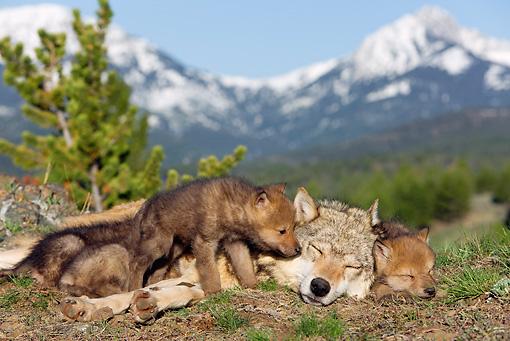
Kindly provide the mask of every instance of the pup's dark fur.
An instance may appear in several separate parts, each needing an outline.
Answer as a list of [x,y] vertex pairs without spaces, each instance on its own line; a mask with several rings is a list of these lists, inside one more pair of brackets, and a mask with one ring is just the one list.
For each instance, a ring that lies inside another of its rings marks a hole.
[[386,296],[401,295],[411,295],[426,298],[430,298],[436,295],[435,282],[432,273],[435,261],[435,255],[428,243],[428,238],[429,228],[424,228],[416,232],[412,232],[402,225],[394,222],[382,222],[374,226],[374,231],[378,236],[373,248],[373,254],[375,262],[375,270],[376,278],[373,289],[378,299]]
[[[219,285],[216,281],[215,251],[218,243],[222,242],[241,282],[248,287],[256,284],[248,249],[242,241],[247,239],[263,249],[277,250],[288,257],[294,255],[300,250],[293,232],[296,219],[306,221],[283,194],[284,185],[256,187],[242,180],[234,178],[219,179],[196,181],[171,191],[158,194],[147,202],[134,218],[125,218],[120,221],[108,221],[89,226],[71,228],[48,235],[36,245],[28,256],[15,267],[14,273],[30,272],[43,285],[56,286],[76,296],[85,295],[92,297],[99,297],[142,287],[144,274],[160,260],[170,261],[191,245],[197,261],[206,291],[213,292],[219,290]],[[299,206],[299,199],[294,203]]]
[[262,187],[256,187],[245,181],[235,178],[221,178],[212,180],[197,181],[173,191],[160,193],[146,202],[135,218],[139,226],[142,238],[135,251],[134,266],[131,281],[136,287],[141,287],[143,273],[155,260],[171,252],[170,246],[176,245],[178,250],[172,252],[172,259],[182,251],[182,246],[191,245],[202,287],[206,293],[218,292],[221,288],[220,279],[215,260],[217,248],[222,244],[242,285],[252,287],[257,283],[249,251],[244,241],[248,240],[262,250],[275,250],[287,257],[294,256],[299,253],[300,247],[294,235],[296,210],[284,194],[285,185],[273,185]]

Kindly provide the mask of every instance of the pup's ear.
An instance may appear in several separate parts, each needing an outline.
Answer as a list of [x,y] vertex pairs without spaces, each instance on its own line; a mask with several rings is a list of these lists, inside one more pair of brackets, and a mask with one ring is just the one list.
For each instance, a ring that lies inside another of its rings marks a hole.
[[280,183],[278,184],[273,184],[265,186],[268,190],[269,191],[274,191],[282,193],[284,193],[284,192],[286,188],[286,183]]
[[376,263],[376,267],[379,269],[387,264],[391,256],[391,248],[385,245],[382,241],[378,240],[376,240],[373,247],[373,255]]
[[373,227],[377,225],[381,222],[379,218],[379,199],[376,199],[372,204],[368,210],[368,211],[370,215],[371,222],[371,226]]
[[300,187],[297,192],[294,201],[294,206],[296,210],[296,223],[301,224],[307,223],[313,220],[319,216],[319,212],[316,204],[313,198],[308,193],[304,187]]
[[417,237],[428,244],[429,242],[429,234],[430,230],[429,227],[425,227],[421,229],[416,233],[416,235]]
[[265,207],[268,203],[268,197],[266,191],[262,189],[260,189],[257,191],[257,195],[255,201],[255,206],[258,207]]

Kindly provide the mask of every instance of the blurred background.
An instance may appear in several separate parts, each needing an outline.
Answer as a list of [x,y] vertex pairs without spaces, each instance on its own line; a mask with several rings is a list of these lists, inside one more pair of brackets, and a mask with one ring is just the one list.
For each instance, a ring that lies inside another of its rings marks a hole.
[[[259,183],[287,181],[290,196],[297,186],[305,186],[315,198],[334,198],[365,207],[378,197],[383,218],[396,218],[416,227],[429,224],[439,232],[460,233],[447,228],[455,225],[474,230],[505,221],[510,200],[510,33],[507,29],[510,4],[505,1],[357,1],[280,2],[262,1],[251,3],[229,1],[201,2],[109,1],[114,14],[103,44],[109,69],[118,74],[126,86],[126,101],[136,105],[136,116],[146,119],[145,130],[132,136],[147,136],[141,157],[127,162],[134,172],[148,166],[153,145],[163,147],[164,157],[155,168],[161,180],[144,192],[127,191],[122,174],[98,173],[100,198],[104,207],[150,194],[167,183],[168,188],[193,177],[234,173]],[[95,1],[55,1],[51,4],[38,1],[4,0],[0,1],[0,38],[10,37],[10,46],[5,45],[0,63],[0,74],[7,70],[11,77],[0,80],[0,137],[15,144],[22,142],[22,131],[62,138],[62,127],[34,123],[34,114],[22,115],[23,103],[56,115],[54,108],[33,94],[40,90],[14,84],[24,73],[15,67],[9,72],[5,62],[15,43],[22,43],[35,68],[45,64],[33,50],[41,45],[38,30],[67,33],[61,60],[62,72],[45,72],[54,84],[78,68],[75,56],[87,47],[87,34],[73,29],[72,7],[80,10],[85,22],[94,22],[98,5]],[[82,206],[95,191],[89,170],[78,176],[58,174],[58,160],[42,150],[38,164],[26,164],[27,157],[15,158],[27,151],[4,146],[0,164],[1,173],[63,183],[75,181],[84,194],[75,194]],[[50,96],[63,111],[76,141],[81,133],[79,124],[73,123],[74,97],[63,90]],[[64,160],[83,159],[92,152],[83,146],[81,156]],[[116,156],[114,165],[122,165],[123,156]],[[108,162],[93,162],[101,169]],[[246,146],[232,153],[236,145]],[[102,141],[99,146],[116,144]],[[10,65],[22,63],[14,58]],[[33,138],[31,148],[38,147]],[[62,89],[72,88],[68,82]]]

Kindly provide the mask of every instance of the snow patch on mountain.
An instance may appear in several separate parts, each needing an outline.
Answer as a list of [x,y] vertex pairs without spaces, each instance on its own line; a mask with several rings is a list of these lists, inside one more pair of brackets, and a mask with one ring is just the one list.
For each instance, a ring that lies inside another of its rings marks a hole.
[[411,91],[411,86],[409,80],[402,80],[402,81],[391,83],[379,90],[370,93],[366,95],[367,102],[374,102],[379,101],[391,98],[400,95],[404,96],[408,95]]
[[455,46],[448,49],[439,55],[433,58],[430,64],[446,71],[451,75],[457,75],[462,73],[469,68],[472,63],[472,59],[465,50],[457,46]]
[[510,71],[499,65],[492,65],[486,73],[484,79],[486,86],[491,89],[498,91],[510,90]]

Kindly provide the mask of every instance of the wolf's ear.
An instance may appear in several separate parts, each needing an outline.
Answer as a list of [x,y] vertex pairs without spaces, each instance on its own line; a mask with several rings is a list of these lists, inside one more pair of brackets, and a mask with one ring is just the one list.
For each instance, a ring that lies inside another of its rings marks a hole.
[[284,192],[286,188],[286,183],[280,183],[278,184],[273,184],[265,186],[266,187],[268,191],[274,191],[282,193],[284,193]]
[[259,189],[257,192],[257,196],[255,200],[255,206],[258,207],[263,207],[267,205],[268,201],[268,199],[266,191],[262,189]]
[[300,187],[297,192],[294,201],[294,206],[296,210],[296,220],[299,224],[303,224],[309,222],[313,220],[319,216],[318,208],[313,198],[308,193],[304,187]]
[[430,230],[429,227],[425,227],[421,229],[415,235],[421,240],[427,243],[428,245],[429,241],[429,234]]
[[381,241],[380,240],[376,240],[373,247],[373,253],[376,264],[379,268],[384,265],[387,264],[391,256],[391,249],[387,246]]
[[373,227],[379,224],[381,221],[379,218],[379,199],[376,199],[372,204],[369,209],[368,211],[370,216],[371,222],[371,226]]

